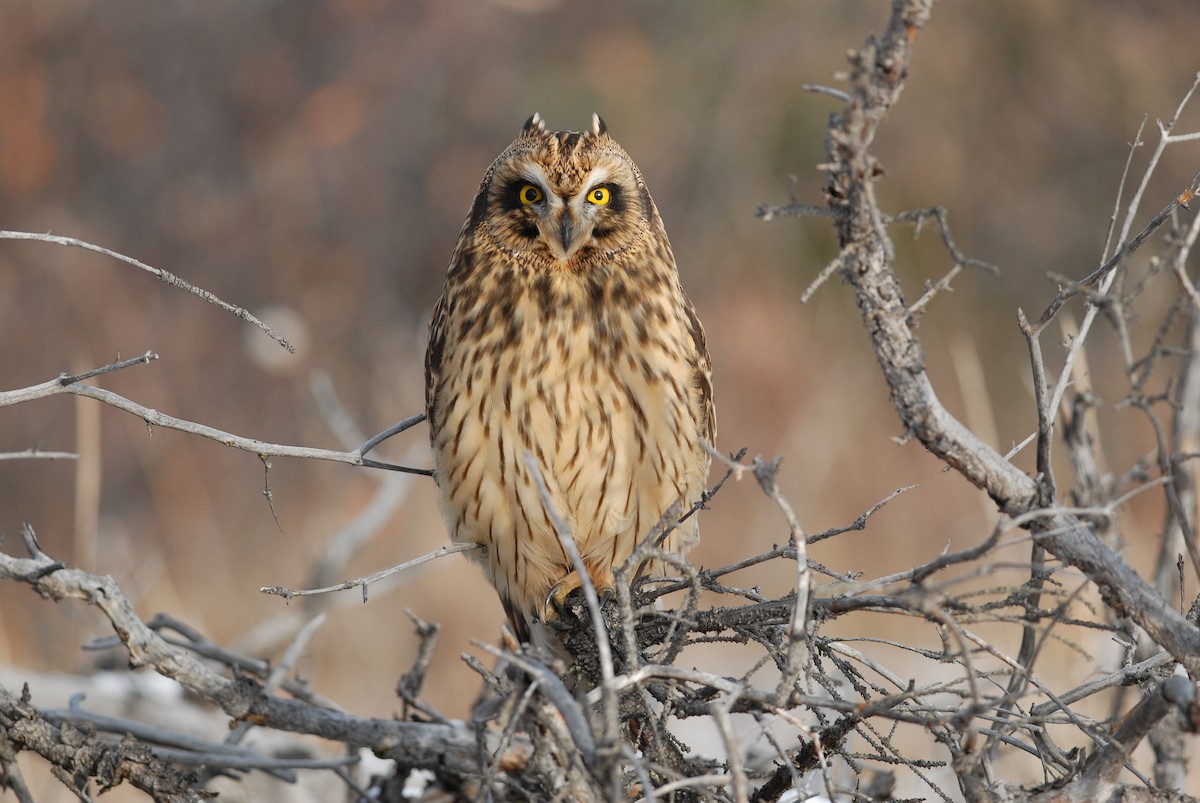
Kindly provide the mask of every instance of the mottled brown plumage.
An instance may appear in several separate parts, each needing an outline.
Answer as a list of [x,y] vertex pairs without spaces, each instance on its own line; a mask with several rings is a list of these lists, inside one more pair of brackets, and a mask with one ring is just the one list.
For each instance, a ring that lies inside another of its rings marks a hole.
[[[553,505],[573,535],[596,588],[612,587],[614,566],[620,566],[673,503],[693,504],[704,490],[709,461],[700,441],[713,442],[715,428],[710,365],[703,329],[679,283],[674,257],[660,218],[637,167],[595,116],[592,132],[549,132],[536,114],[486,173],[450,261],[443,295],[435,307],[426,359],[426,402],[442,510],[454,541],[484,543],[487,553],[474,553],[499,593],[516,633],[524,640],[547,633],[541,624],[556,617],[557,607],[578,583],[524,458],[531,453],[545,479]],[[667,547],[683,550],[697,539],[694,517],[672,534]]]

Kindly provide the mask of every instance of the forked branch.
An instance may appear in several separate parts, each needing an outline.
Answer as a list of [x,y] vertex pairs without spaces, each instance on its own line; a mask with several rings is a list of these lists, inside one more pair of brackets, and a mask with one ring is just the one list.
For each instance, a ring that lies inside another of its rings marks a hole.
[[851,54],[851,102],[831,118],[827,131],[827,196],[842,250],[843,274],[854,290],[862,317],[897,411],[907,430],[934,454],[992,497],[1001,512],[1013,517],[1029,516],[1027,526],[1052,554],[1081,570],[1096,583],[1104,600],[1120,615],[1131,617],[1195,676],[1200,678],[1200,633],[1076,517],[1044,503],[1045,495],[1038,482],[1004,458],[943,408],[926,371],[924,350],[912,324],[904,294],[893,268],[894,253],[874,191],[874,182],[880,174],[870,147],[883,118],[898,99],[906,81],[913,46],[930,13],[931,0],[895,0],[891,22],[882,39],[870,38],[862,49]]

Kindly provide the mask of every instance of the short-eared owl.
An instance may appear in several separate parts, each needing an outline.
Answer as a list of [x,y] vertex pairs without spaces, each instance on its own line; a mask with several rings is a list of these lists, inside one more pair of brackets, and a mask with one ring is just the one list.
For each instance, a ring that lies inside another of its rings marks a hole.
[[[531,454],[545,481],[551,503],[574,538],[596,589],[612,589],[614,572],[673,504],[693,505],[703,492],[710,461],[700,442],[713,443],[715,424],[709,359],[703,329],[679,282],[675,260],[660,217],[637,167],[595,115],[590,133],[548,131],[536,113],[487,171],[452,254],[443,293],[434,310],[426,359],[426,402],[442,510],[455,542],[481,542],[487,552],[473,552],[500,595],[515,632],[524,641],[537,634],[539,643],[580,580],[560,542],[525,456]],[[682,550],[697,539],[694,517],[673,533],[666,546]]]

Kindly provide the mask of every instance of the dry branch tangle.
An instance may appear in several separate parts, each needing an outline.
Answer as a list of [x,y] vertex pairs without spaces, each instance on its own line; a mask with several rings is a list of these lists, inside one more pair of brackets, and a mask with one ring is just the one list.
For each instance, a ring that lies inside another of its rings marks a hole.
[[[472,725],[505,727],[508,740],[519,727],[534,737],[536,749],[527,757],[497,749],[467,726],[368,719],[273,696],[253,681],[229,680],[170,644],[142,622],[112,580],[67,568],[36,552],[30,561],[0,557],[0,577],[27,582],[48,598],[77,597],[104,609],[136,663],[148,664],[215,703],[235,720],[314,734],[395,758],[404,767],[428,767],[451,779],[479,779],[478,787],[515,796],[532,787],[547,792],[567,789],[572,799],[618,799],[625,764],[644,774],[635,780],[642,791],[711,786],[717,800],[732,786],[735,799],[774,800],[797,785],[799,774],[824,764],[820,749],[836,754],[847,735],[876,718],[937,728],[938,738],[967,740],[971,716],[1004,702],[965,689],[976,677],[969,665],[964,679],[909,689],[899,675],[862,701],[757,689],[750,682],[672,666],[684,641],[755,640],[784,668],[783,649],[799,649],[797,601],[807,602],[810,646],[818,659],[853,654],[835,639],[817,635],[823,618],[860,609],[910,614],[953,625],[945,603],[921,592],[926,578],[957,556],[949,555],[883,585],[912,581],[912,594],[874,595],[852,590],[850,578],[810,601],[794,595],[764,601],[756,590],[741,593],[754,604],[700,611],[699,588],[731,595],[714,580],[734,570],[699,573],[688,566],[689,581],[680,586],[696,593],[682,614],[634,622],[632,611],[622,610],[626,666],[597,675],[593,704],[607,692],[628,692],[642,717],[663,709],[679,719],[743,713],[787,717],[779,703],[840,716],[796,745],[780,747],[772,776],[749,796],[749,774],[729,737],[731,759],[724,774],[719,763],[694,760],[673,742],[657,748],[669,773],[651,773],[614,738],[615,720],[587,721],[583,705],[570,698],[556,708],[548,704],[550,679],[528,672],[538,686],[507,686],[501,690],[505,715],[482,716]],[[881,119],[900,94],[915,37],[928,16],[930,3],[898,1],[888,33],[854,55],[853,93],[843,114],[834,117],[829,130],[829,200],[844,248],[838,262],[849,276],[899,412],[910,432],[977,486],[987,489],[1002,511],[1029,527],[1059,556],[1081,568],[1100,585],[1116,610],[1133,616],[1194,670],[1197,657],[1195,631],[1178,617],[1071,514],[1052,507],[1052,495],[968,431],[940,405],[926,373],[924,352],[912,329],[913,314],[891,269],[892,249],[885,226],[890,219],[877,208],[872,183],[879,171],[868,150]],[[964,717],[938,707],[942,691],[974,702]],[[739,562],[743,566],[769,559],[804,560],[796,545]],[[1061,696],[1018,729],[1036,730],[1060,707]],[[986,778],[965,765],[959,777],[963,785]],[[943,654],[967,657],[972,652],[961,642]],[[924,766],[897,753],[896,760],[915,771]],[[650,662],[642,649],[649,644],[660,662]],[[498,672],[481,674],[498,687]],[[357,450],[360,458],[377,439],[373,439]],[[593,641],[591,633],[581,634],[585,646]],[[598,740],[600,750],[583,747]],[[121,408],[142,415],[144,408]]]
[[1098,585],[1102,598],[1120,615],[1132,618],[1183,665],[1193,679],[1200,678],[1200,632],[1075,517],[1055,509],[1053,499],[1044,499],[1039,484],[974,435],[941,405],[925,370],[923,347],[915,334],[903,292],[892,268],[893,250],[872,186],[879,168],[869,149],[880,122],[902,92],[916,35],[928,19],[933,0],[896,0],[890,25],[882,40],[869,40],[862,50],[852,54],[851,99],[844,110],[832,117],[827,130],[828,203],[834,214],[844,274],[854,289],[861,314],[900,417],[908,431],[928,449],[990,495],[1002,513],[1015,517],[1029,516],[1026,527],[1058,558],[1082,571]]
[[128,738],[118,743],[107,742],[70,726],[55,727],[43,719],[38,711],[0,686],[0,738],[18,749],[34,751],[48,760],[66,776],[95,778],[105,790],[127,781],[162,803],[195,803],[211,796],[192,788],[192,781],[166,762],[156,758],[146,746]]
[[229,680],[185,652],[170,645],[138,616],[131,603],[111,576],[99,576],[66,566],[43,555],[23,560],[0,552],[0,579],[27,582],[43,597],[51,600],[78,599],[100,607],[129,651],[131,666],[149,666],[214,704],[235,720],[297,733],[307,733],[345,743],[354,748],[365,747],[386,758],[394,758],[407,766],[470,775],[478,771],[478,743],[475,734],[466,727],[357,717],[342,712],[265,694],[261,686],[250,679]]

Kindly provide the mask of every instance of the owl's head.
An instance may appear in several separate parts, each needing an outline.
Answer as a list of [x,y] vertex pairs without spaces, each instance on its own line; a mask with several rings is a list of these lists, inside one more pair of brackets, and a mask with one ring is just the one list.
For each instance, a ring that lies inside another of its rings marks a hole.
[[535,268],[580,269],[597,260],[610,260],[643,245],[657,213],[637,166],[609,134],[599,115],[593,115],[591,132],[547,131],[539,115],[535,113],[524,125],[518,138],[496,159],[484,179],[472,210],[471,226],[485,236],[498,250]]

